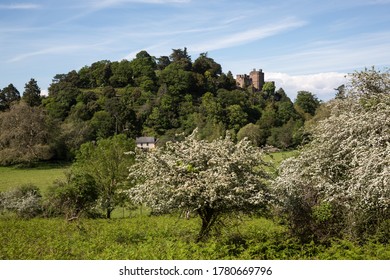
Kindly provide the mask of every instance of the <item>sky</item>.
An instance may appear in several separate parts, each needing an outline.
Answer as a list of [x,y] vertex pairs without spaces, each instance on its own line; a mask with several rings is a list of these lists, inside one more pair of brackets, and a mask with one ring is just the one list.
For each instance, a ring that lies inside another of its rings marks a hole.
[[374,66],[378,69],[390,67],[390,0],[331,0],[323,1],[301,0],[235,0],[61,0],[1,0],[0,5],[0,90],[12,82],[22,94],[25,84],[33,77],[37,81],[44,95],[55,74],[66,73],[101,60],[119,61],[123,59],[132,60],[140,50],[145,50],[151,55],[157,57],[171,54],[172,50],[186,47],[193,60],[205,52],[222,66],[223,72],[231,71],[233,75],[249,73],[254,68],[263,70],[266,80],[275,81],[276,89],[282,87],[290,98],[294,99],[299,90],[308,90],[324,101],[334,98],[335,88],[345,83],[347,74]]

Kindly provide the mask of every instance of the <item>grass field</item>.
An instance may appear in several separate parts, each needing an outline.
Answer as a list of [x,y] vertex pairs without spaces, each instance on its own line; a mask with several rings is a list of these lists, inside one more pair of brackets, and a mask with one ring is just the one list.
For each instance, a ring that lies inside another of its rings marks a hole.
[[139,215],[132,218],[107,220],[101,219],[83,219],[72,222],[67,222],[62,219],[46,219],[38,218],[29,220],[11,219],[0,218],[0,259],[18,260],[23,259],[83,260],[96,259],[109,260],[113,259],[146,260],[158,259],[162,260],[183,259],[240,259],[244,260],[255,259],[367,259],[390,259],[390,245],[371,242],[361,245],[345,240],[336,240],[327,246],[313,243],[302,244],[290,236],[284,227],[264,218],[246,217],[237,225],[221,231],[221,235],[215,236],[204,242],[196,243],[195,240],[201,223],[196,217],[189,220],[181,218],[177,215],[153,216]]
[[292,150],[290,151],[284,151],[271,153],[266,155],[265,157],[265,161],[270,162],[276,167],[278,167],[282,161],[286,159],[294,156],[298,154],[298,151],[296,150]]
[[52,185],[53,181],[59,178],[65,178],[64,172],[69,168],[69,164],[51,164],[40,164],[39,166],[31,168],[11,167],[0,167],[0,191],[5,191],[24,184],[32,184],[40,188],[43,194],[48,187]]
[[[41,164],[36,167],[28,168],[12,167],[0,167],[0,191],[5,191],[24,184],[32,184],[40,188],[43,194],[49,186],[51,186],[54,181],[59,178],[64,178],[64,172],[69,168],[70,164],[51,164],[47,163],[45,164]],[[275,167],[279,166],[282,161],[298,153],[295,151],[286,151],[284,152],[278,152],[270,154],[265,156],[265,160],[272,163]]]
[[[250,216],[242,216],[241,222],[225,222],[228,227],[222,229],[219,234],[200,244],[195,242],[200,226],[199,218],[184,219],[179,217],[179,213],[157,217],[148,215],[148,210],[144,208],[131,211],[118,207],[113,213],[111,220],[101,219],[80,219],[69,223],[62,218],[36,218],[28,220],[20,219],[14,216],[0,214],[0,259],[18,260],[47,259],[57,260],[64,259],[80,260],[85,259],[135,259],[140,260],[159,259],[163,260],[176,259],[330,259],[390,259],[390,244],[380,244],[373,240],[361,245],[347,240],[335,240],[328,244],[301,243],[290,235],[286,227],[268,219]],[[43,193],[57,178],[64,178],[64,173],[70,165],[56,164],[44,164],[33,168],[0,167],[0,191],[8,190],[23,184],[31,183],[39,187]],[[295,151],[273,153],[264,159],[277,167],[284,159],[296,155]]]

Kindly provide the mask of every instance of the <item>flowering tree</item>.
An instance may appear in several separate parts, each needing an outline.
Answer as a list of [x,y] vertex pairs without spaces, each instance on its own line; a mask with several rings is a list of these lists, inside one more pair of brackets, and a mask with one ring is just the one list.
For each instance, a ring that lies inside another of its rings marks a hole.
[[379,227],[381,223],[390,218],[390,77],[389,72],[382,73],[373,69],[353,74],[347,94],[344,98],[332,100],[325,105],[330,108],[331,116],[319,122],[312,132],[313,141],[303,148],[299,156],[286,161],[281,165],[279,177],[275,180],[282,208],[287,214],[291,225],[296,233],[309,233],[322,237],[339,233],[343,229],[359,234],[373,232]]
[[196,212],[201,219],[202,225],[199,234],[198,241],[207,236],[222,214],[253,210],[266,207],[269,202],[270,195],[267,186],[267,174],[263,168],[265,164],[262,160],[262,154],[260,150],[254,147],[245,139],[236,144],[228,137],[210,142],[206,141],[200,141],[196,139],[197,131],[181,142],[169,142],[162,148],[147,152],[141,151],[137,154],[136,164],[131,167],[129,177],[135,186],[129,193],[136,202],[148,204],[156,213],[167,213],[179,210],[190,210]]

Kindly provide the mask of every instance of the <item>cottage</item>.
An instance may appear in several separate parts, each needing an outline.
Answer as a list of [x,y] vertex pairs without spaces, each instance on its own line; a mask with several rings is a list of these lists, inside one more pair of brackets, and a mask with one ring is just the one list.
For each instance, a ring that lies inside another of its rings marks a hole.
[[156,138],[152,137],[137,137],[136,140],[136,144],[138,148],[146,149],[150,149],[155,148],[157,140]]

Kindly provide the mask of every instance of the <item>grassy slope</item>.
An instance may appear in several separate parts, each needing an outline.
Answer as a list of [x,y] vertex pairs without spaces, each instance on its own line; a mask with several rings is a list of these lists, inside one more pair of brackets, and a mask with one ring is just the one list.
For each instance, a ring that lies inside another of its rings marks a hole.
[[24,184],[32,184],[40,188],[43,193],[56,179],[60,178],[64,178],[64,171],[70,167],[68,165],[58,164],[43,164],[33,168],[4,167],[0,167],[0,191],[5,191]]

